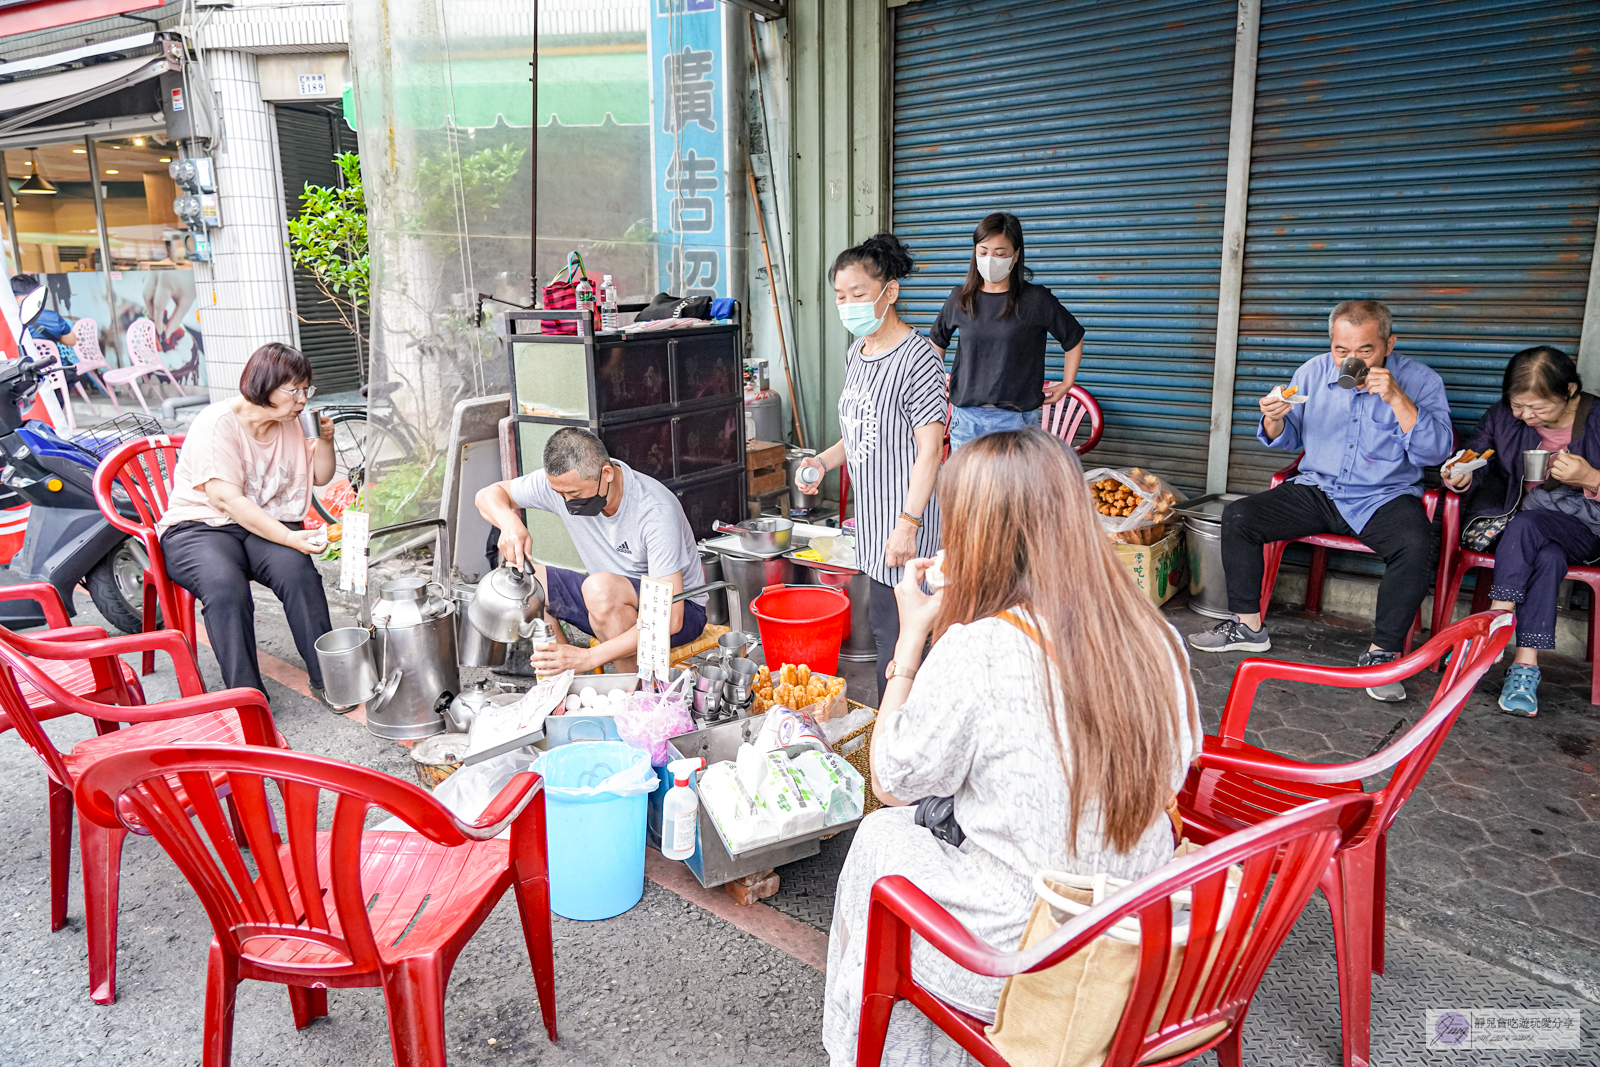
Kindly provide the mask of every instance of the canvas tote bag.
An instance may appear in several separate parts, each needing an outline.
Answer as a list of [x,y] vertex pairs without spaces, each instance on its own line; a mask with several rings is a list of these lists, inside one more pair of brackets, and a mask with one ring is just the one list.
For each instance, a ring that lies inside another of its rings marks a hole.
[[[995,1023],[985,1028],[988,1038],[1013,1067],[1102,1067],[1132,988],[1139,955],[1138,918],[1125,918],[1073,956],[1046,970],[1008,978],[1001,993]],[[1130,883],[1101,874],[1088,876],[1041,871],[1034,879],[1037,900],[1018,947],[1023,950],[1051,936],[1062,925]],[[1174,894],[1173,943],[1167,973],[1153,1016],[1158,1022],[1169,1001],[1187,950],[1189,892]],[[1221,1022],[1163,1047],[1148,1060],[1159,1061],[1206,1043],[1227,1025]],[[1224,930],[1232,913],[1243,869],[1231,867],[1216,929]],[[1204,986],[1221,946],[1221,935],[1213,936],[1208,963],[1195,987],[1196,995]],[[1186,840],[1175,851],[1175,859],[1197,848]]]

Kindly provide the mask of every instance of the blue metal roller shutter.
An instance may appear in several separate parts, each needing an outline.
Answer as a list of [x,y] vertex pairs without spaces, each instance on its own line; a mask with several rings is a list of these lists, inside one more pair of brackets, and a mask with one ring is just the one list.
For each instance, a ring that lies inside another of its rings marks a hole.
[[1600,39],[1600,3],[1541,0],[1335,0],[1290,4],[1268,0],[1262,16],[1230,488],[1254,492],[1288,459],[1255,443],[1256,400],[1306,359],[1326,349],[1326,314],[1340,298],[1379,297],[1394,311],[1399,351],[1422,359],[1444,376],[1457,429],[1467,433],[1497,394],[1507,355],[1544,342],[1576,353],[1594,243],[1600,168],[1600,85],[1591,67]]
[[[1236,4],[1214,0],[1108,5],[1092,0],[1010,3],[925,0],[895,10],[892,226],[917,255],[920,270],[902,286],[902,305],[913,325],[929,329],[949,291],[965,277],[973,225],[991,210],[1012,211],[1023,221],[1028,264],[1086,326],[1085,359],[1078,380],[1098,398],[1106,414],[1106,435],[1087,461],[1105,465],[1148,465],[1191,492],[1204,485],[1233,59]],[[1059,372],[1060,349],[1050,341],[1050,367]]]

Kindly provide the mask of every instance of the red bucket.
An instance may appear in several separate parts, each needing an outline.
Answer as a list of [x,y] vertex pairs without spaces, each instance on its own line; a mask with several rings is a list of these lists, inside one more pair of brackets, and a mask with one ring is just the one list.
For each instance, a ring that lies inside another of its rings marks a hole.
[[813,672],[837,675],[840,649],[850,621],[850,601],[841,591],[823,586],[775,586],[768,587],[750,603],[749,610],[757,619],[767,667],[774,671],[784,664],[807,665]]

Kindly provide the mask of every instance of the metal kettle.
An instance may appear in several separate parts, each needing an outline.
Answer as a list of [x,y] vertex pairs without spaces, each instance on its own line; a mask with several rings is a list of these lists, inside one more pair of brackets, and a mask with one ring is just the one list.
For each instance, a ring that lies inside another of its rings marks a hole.
[[545,590],[531,572],[503,565],[483,577],[468,608],[468,619],[477,630],[492,641],[509,643],[530,638],[543,618],[546,606]]
[[444,710],[450,732],[464,733],[470,731],[473,722],[485,708],[496,706],[492,696],[500,693],[499,687],[490,679],[467,683]]

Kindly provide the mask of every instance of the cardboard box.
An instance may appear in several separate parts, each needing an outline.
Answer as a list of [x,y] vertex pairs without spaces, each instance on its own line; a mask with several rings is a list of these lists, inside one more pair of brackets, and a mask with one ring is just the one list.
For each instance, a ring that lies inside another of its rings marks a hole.
[[1114,544],[1113,548],[1133,575],[1139,588],[1157,605],[1164,604],[1176,591],[1175,579],[1180,568],[1180,548],[1181,530],[1176,530],[1152,545]]

